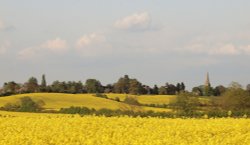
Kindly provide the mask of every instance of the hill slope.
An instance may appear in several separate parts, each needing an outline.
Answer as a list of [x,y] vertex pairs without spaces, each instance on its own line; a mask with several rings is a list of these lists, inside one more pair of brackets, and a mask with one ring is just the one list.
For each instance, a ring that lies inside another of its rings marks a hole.
[[[35,100],[42,100],[45,102],[45,106],[43,106],[47,109],[55,109],[57,110],[61,108],[66,108],[72,106],[83,106],[85,107],[98,109],[105,108],[114,110],[117,109],[128,109],[130,106],[121,102],[119,102],[107,99],[96,97],[92,95],[94,94],[71,94],[51,93],[32,93],[30,94],[26,94],[16,95],[5,97],[0,97],[0,106],[4,106],[7,103],[12,103],[18,101],[19,98],[26,96],[30,97]],[[172,111],[169,109],[160,108],[144,107],[140,107],[140,109],[144,110],[163,111]]]

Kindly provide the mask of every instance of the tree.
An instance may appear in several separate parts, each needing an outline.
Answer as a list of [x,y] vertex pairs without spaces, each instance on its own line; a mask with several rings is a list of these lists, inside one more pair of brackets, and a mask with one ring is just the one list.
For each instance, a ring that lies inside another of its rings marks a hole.
[[167,83],[166,82],[166,87],[165,85],[166,90],[166,94],[171,95],[175,95],[177,90],[175,85]]
[[104,93],[112,93],[113,92],[113,88],[114,88],[112,84],[109,84],[105,86],[104,89]]
[[174,109],[181,113],[184,113],[186,115],[192,115],[196,110],[199,103],[199,100],[197,96],[191,93],[185,92],[181,92],[183,93],[178,94],[176,98],[176,99],[170,104],[174,106]]
[[86,90],[88,93],[103,93],[103,88],[101,84],[98,80],[94,79],[90,79],[86,80],[85,84]]
[[167,93],[167,89],[163,86],[162,85],[159,89],[159,94],[162,95],[166,95]]
[[226,91],[219,100],[219,103],[223,109],[232,110],[238,110],[236,111],[242,110],[246,110],[250,109],[250,97],[249,93],[241,88],[240,89],[238,85],[235,86],[237,87],[231,87],[226,90]]
[[7,96],[5,95],[10,95],[18,93],[19,89],[20,89],[20,85],[16,83],[13,81],[5,83],[4,82],[3,88],[1,94],[2,95]]
[[224,86],[220,85],[218,86],[216,86],[214,90],[214,95],[217,96],[221,96],[226,90],[226,88]]
[[153,94],[159,94],[159,89],[157,85],[154,85],[153,90]]
[[176,87],[176,91],[179,93],[181,90],[181,84],[179,83],[177,83]]
[[45,75],[43,73],[42,78],[40,89],[41,92],[46,92],[47,90],[47,85]]
[[129,85],[130,79],[128,75],[124,75],[126,76],[120,78],[117,83],[114,84],[114,89],[115,93],[123,93],[128,94],[129,92]]
[[250,85],[249,83],[246,87],[246,89],[250,94]]
[[142,84],[138,81],[135,79],[130,79],[129,84],[129,94],[132,94],[137,95],[142,93]]
[[192,89],[192,93],[198,96],[202,96],[202,89],[198,87],[195,87]]
[[243,88],[242,85],[237,82],[234,82],[234,81],[230,83],[228,88],[235,88],[233,89]]
[[185,91],[185,87],[186,88],[184,83],[182,82],[181,81],[180,90],[181,91]]
[[54,81],[50,87],[51,91],[57,93],[65,93],[66,87],[66,83],[64,82]]
[[35,77],[31,77],[25,85],[26,86],[26,90],[28,93],[32,93],[37,92],[39,91],[39,87],[37,79]]
[[127,104],[140,106],[141,105],[135,97],[130,97],[126,96],[123,102]]
[[13,111],[30,112],[38,112],[42,110],[44,105],[46,104],[41,100],[37,101],[33,101],[30,97],[23,97],[21,98],[20,98],[18,102],[12,104],[10,103],[5,104],[4,109],[9,111]]

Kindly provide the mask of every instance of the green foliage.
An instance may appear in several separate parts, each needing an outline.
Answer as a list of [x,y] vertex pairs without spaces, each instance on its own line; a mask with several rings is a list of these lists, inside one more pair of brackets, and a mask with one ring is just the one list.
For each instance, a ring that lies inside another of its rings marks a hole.
[[159,94],[159,89],[157,85],[154,85],[152,92],[152,94]]
[[20,101],[15,103],[11,104],[13,103],[7,103],[3,108],[5,109],[3,110],[12,111],[29,112],[40,112],[43,108],[41,107],[45,105],[45,104],[42,100],[36,101],[38,102],[33,101],[30,97],[23,97],[18,100]]
[[104,94],[98,93],[97,92],[94,96],[96,97],[108,99],[108,96]]
[[1,96],[5,96],[12,95],[18,93],[18,92],[21,87],[21,86],[13,81],[5,83],[4,84],[2,90],[1,89],[0,93]]
[[202,89],[198,88],[200,87],[195,87],[192,89],[192,93],[198,96],[202,96]]
[[127,96],[124,100],[123,102],[127,104],[132,105],[140,106],[141,105],[135,97],[129,97]]
[[249,83],[246,87],[246,89],[250,94],[250,85]]
[[37,92],[39,91],[39,87],[37,79],[35,77],[31,77],[25,85],[26,87],[26,92],[30,93]]
[[47,85],[45,75],[43,73],[42,78],[40,89],[41,92],[46,92],[47,90]]
[[176,98],[171,104],[174,108],[176,110],[179,112],[182,112],[186,114],[191,114],[195,113],[196,109],[197,111],[197,105],[198,107],[199,103],[198,97],[191,93],[185,92],[181,92],[183,93],[178,94]]
[[129,83],[130,79],[128,75],[124,75],[126,76],[120,78],[117,83],[114,84],[114,92],[117,93],[124,93],[128,94],[129,92]]
[[166,95],[167,93],[167,91],[165,87],[163,86],[159,88],[159,95]]
[[234,81],[230,83],[228,87],[230,89],[242,89],[243,88],[242,85],[237,82],[234,82]]
[[142,84],[138,81],[135,79],[130,79],[129,84],[129,94],[138,95],[138,94],[142,94]]
[[203,91],[203,96],[213,96],[214,92],[213,94],[213,88],[210,86],[204,86]]
[[120,98],[119,97],[115,97],[114,99],[115,101],[120,102]]
[[103,93],[103,91],[104,91],[102,86],[100,82],[98,80],[94,79],[88,79],[87,81],[86,79],[85,85],[86,91],[89,93]]
[[225,94],[226,88],[224,86],[220,85],[218,86],[216,86],[214,90],[214,95],[217,96],[221,96],[224,92]]
[[220,97],[219,102],[219,103],[223,109],[232,110],[249,110],[250,108],[250,97],[249,93],[245,90],[244,90],[237,85],[235,88],[231,87]]

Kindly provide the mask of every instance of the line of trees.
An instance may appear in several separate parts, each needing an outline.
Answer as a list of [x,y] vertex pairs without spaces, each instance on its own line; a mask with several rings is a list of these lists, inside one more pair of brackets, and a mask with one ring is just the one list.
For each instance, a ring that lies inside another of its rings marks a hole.
[[[186,85],[182,82],[178,83],[175,85],[170,83],[166,83],[165,85],[159,87],[155,85],[151,87],[147,85],[143,85],[141,82],[134,78],[130,78],[128,75],[122,76],[124,77],[119,78],[117,82],[113,84],[102,85],[100,81],[95,79],[87,79],[84,83],[80,81],[67,81],[69,82],[61,81],[55,81],[49,85],[47,84],[45,75],[43,74],[40,85],[35,77],[28,78],[28,81],[23,84],[17,83],[13,81],[4,83],[3,87],[0,90],[0,96],[7,96],[15,94],[32,93],[44,92],[55,93],[68,93],[72,94],[87,93],[117,93],[128,94],[139,95],[143,94],[166,95],[173,95],[181,93],[186,91]],[[221,96],[225,91],[226,93],[227,88],[221,85],[214,87],[201,85],[192,89],[192,93],[198,96]],[[239,84],[235,82],[231,84],[236,86],[233,87],[243,87]],[[246,90],[250,92],[250,84],[248,84]]]
[[55,81],[51,84],[49,85],[47,84],[45,75],[43,75],[41,81],[39,85],[37,78],[33,77],[29,78],[28,81],[23,84],[17,83],[13,81],[4,83],[3,87],[0,90],[0,96],[7,96],[15,94],[32,93],[44,92],[59,93],[69,93],[73,94],[86,93],[118,93],[138,95],[145,94],[153,94],[158,95],[156,94],[169,95],[173,95],[183,91],[185,91],[185,86],[183,82],[179,83],[178,82],[175,86],[174,84],[167,83],[163,86],[159,87],[156,85],[152,86],[154,87],[147,86],[149,85],[144,85],[136,79],[135,78],[131,78],[127,75],[118,79],[118,80],[115,84],[102,85],[100,81],[95,79],[87,79],[84,84],[80,81],[76,82],[77,81],[72,81],[64,82],[66,81],[59,82],[61,81]]

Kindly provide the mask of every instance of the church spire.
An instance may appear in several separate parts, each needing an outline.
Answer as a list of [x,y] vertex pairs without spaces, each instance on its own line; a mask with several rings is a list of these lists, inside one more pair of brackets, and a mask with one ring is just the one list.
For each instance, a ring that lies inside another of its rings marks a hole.
[[211,86],[209,78],[209,73],[207,72],[205,83],[205,86],[209,86],[210,87]]

